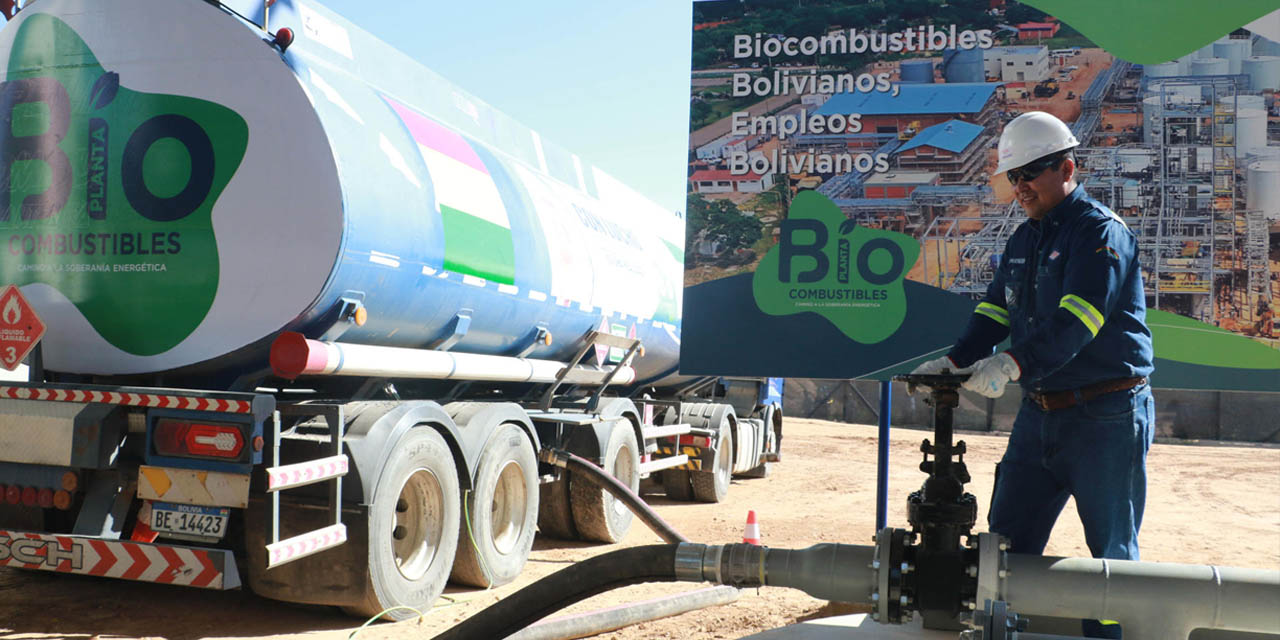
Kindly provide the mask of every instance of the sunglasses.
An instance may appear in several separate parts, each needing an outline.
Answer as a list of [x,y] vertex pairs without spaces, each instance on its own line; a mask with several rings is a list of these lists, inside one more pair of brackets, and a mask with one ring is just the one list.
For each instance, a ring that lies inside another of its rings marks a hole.
[[1037,178],[1048,169],[1056,167],[1062,161],[1062,157],[1057,155],[1052,155],[1032,162],[1017,168],[1011,169],[1006,172],[1007,179],[1009,180],[1010,184],[1015,186],[1021,181],[1031,181]]

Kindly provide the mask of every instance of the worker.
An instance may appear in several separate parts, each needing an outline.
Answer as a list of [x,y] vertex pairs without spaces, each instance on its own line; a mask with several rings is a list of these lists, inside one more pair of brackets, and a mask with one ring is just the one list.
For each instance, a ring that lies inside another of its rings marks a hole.
[[[1145,323],[1145,299],[1135,236],[1120,218],[1078,186],[1073,148],[1080,144],[1065,123],[1045,112],[1027,112],[1007,123],[999,140],[997,175],[1004,172],[1028,218],[1010,236],[995,276],[960,338],[947,355],[921,364],[913,373],[971,373],[963,387],[987,397],[1000,397],[1011,380],[1020,382],[1024,396],[1004,455],[998,466],[988,521],[990,530],[1009,539],[1013,553],[1042,554],[1056,520],[1069,497],[1074,497],[1090,551],[1095,558],[1139,560],[1138,536],[1145,502],[1147,452],[1154,436],[1154,404],[1147,378],[1153,371],[1151,334]],[[1121,627],[1116,621],[1085,620],[1085,637],[1121,638]],[[1008,337],[1010,348],[992,353]]]

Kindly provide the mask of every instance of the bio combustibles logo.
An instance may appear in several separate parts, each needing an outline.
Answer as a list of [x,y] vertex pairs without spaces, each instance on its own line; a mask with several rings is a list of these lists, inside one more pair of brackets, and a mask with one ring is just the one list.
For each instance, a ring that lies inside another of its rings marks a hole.
[[112,345],[135,355],[154,355],[170,349],[191,334],[210,310],[218,285],[218,253],[212,226],[212,208],[241,163],[248,143],[248,124],[229,108],[202,99],[130,90],[127,79],[104,67],[77,32],[56,17],[37,13],[26,16],[15,35],[6,74],[0,85],[0,283],[51,285],[72,301],[96,331]]
[[879,343],[895,333],[906,317],[907,307],[903,278],[919,255],[919,243],[904,234],[864,227],[845,217],[838,207],[827,198],[813,191],[803,191],[794,198],[786,220],[781,223],[779,241],[763,258],[753,276],[753,293],[757,307],[764,313],[779,316],[810,312],[821,315],[852,340],[864,344]]

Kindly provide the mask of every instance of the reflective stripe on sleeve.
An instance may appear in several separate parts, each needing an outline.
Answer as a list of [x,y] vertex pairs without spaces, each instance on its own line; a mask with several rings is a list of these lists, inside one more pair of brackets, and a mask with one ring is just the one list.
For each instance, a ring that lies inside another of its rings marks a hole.
[[978,304],[974,312],[987,317],[995,321],[1004,326],[1009,327],[1008,311],[991,303],[983,302]]
[[1085,326],[1090,330],[1092,336],[1096,337],[1104,322],[1103,316],[1095,307],[1079,296],[1069,294],[1061,298],[1059,307],[1066,309],[1080,319]]

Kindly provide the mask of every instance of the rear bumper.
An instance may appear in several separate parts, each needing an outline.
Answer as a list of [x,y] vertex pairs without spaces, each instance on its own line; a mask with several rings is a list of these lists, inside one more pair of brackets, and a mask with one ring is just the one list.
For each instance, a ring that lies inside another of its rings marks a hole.
[[105,577],[219,590],[233,589],[242,586],[232,552],[228,550],[110,540],[86,536],[47,534],[0,530],[0,566]]

